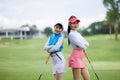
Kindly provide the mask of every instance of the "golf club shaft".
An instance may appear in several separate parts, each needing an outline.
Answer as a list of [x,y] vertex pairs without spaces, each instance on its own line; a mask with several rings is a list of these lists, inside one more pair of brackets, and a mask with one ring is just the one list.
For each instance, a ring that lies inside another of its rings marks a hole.
[[99,78],[92,65],[90,63],[90,65],[92,69],[95,74],[95,75],[97,78],[97,80],[99,80]]
[[42,70],[38,79],[39,80],[41,79],[43,71],[50,58],[50,53],[46,60],[44,65],[43,66],[41,70]]
[[38,79],[39,80],[40,80],[42,75],[41,73]]
[[85,55],[92,69],[94,73],[97,78],[97,80],[99,80],[99,78],[92,65],[90,59],[87,54],[85,50],[84,53],[85,51]]
[[50,53],[46,60],[45,64],[47,64],[50,58]]

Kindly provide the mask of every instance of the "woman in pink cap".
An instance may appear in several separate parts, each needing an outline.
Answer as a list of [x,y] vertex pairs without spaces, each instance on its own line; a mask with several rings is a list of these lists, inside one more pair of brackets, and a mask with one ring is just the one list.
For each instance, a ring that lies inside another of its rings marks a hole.
[[86,80],[90,80],[90,77],[88,71],[84,62],[83,59],[85,51],[89,45],[89,43],[82,37],[80,33],[77,32],[77,28],[78,30],[80,20],[75,17],[76,16],[72,16],[69,18],[68,25],[68,44],[72,46],[73,50],[69,58],[69,67],[73,68],[72,69],[73,75],[73,80],[79,80],[81,75],[82,75],[83,79]]

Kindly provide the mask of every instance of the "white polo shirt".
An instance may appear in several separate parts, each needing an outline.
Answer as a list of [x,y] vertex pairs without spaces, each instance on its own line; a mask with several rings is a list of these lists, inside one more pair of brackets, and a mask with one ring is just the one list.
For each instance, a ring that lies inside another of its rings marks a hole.
[[85,48],[86,50],[89,45],[89,43],[82,37],[80,33],[79,33],[75,30],[71,30],[68,36],[69,40],[70,40],[70,44],[71,44],[73,49],[76,48],[80,48],[85,50]]

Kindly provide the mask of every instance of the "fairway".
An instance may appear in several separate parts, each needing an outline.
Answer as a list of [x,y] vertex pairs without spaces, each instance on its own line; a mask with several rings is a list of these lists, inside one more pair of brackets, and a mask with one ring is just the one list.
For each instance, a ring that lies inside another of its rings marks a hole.
[[[37,80],[38,78],[42,67],[45,63],[45,61],[48,55],[48,53],[43,50],[44,45],[47,40],[47,38],[42,38],[44,39],[36,39],[18,40],[10,40],[6,39],[4,40],[0,40],[0,80]],[[111,40],[109,35],[94,35],[96,36],[91,36],[85,37],[88,41],[90,43],[90,47],[88,48],[87,52],[91,60],[96,72],[100,78],[100,80],[120,80],[120,40],[119,40],[117,41],[114,40],[114,35],[112,35]],[[41,80],[54,80],[51,69],[51,61],[50,59],[45,69]],[[63,52],[67,61],[67,59],[69,56],[71,51],[71,47],[67,45],[67,39],[65,39],[64,44]],[[97,80],[86,58],[84,58],[86,64],[90,73],[91,80]],[[71,69],[67,67],[67,71],[64,76],[64,80],[72,80],[72,74]],[[120,35],[119,34],[119,39],[120,39]],[[65,63],[67,64],[69,62]],[[82,77],[81,80],[83,80]]]

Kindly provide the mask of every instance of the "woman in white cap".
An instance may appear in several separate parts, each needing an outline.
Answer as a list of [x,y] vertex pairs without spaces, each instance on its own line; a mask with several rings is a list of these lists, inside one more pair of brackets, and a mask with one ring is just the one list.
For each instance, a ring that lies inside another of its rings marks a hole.
[[89,45],[89,43],[80,35],[81,34],[77,32],[77,28],[78,30],[80,20],[75,17],[76,16],[71,16],[68,21],[68,44],[72,46],[73,50],[70,56],[69,57],[69,67],[73,68],[72,69],[73,75],[73,80],[80,80],[80,76],[82,75],[83,79],[86,80],[90,80],[90,77],[88,71],[84,62],[83,59],[85,51]]

